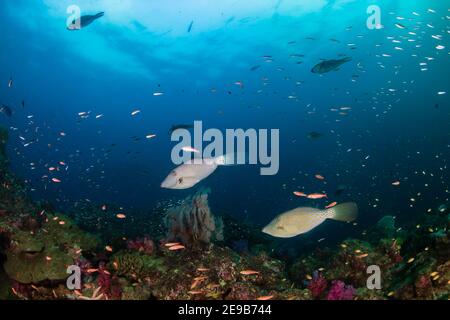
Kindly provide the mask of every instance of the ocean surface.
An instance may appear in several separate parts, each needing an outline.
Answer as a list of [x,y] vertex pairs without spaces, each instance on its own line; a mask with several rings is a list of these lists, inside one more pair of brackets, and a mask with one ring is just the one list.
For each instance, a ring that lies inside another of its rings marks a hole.
[[[307,234],[290,240],[279,240],[283,244],[323,238],[334,241],[360,233],[385,215],[393,215],[403,223],[449,202],[450,109],[449,90],[449,11],[446,1],[323,1],[309,0],[199,1],[148,1],[124,0],[76,1],[54,0],[34,1],[17,0],[0,2],[0,103],[11,108],[12,116],[0,112],[0,125],[9,129],[8,153],[12,171],[25,181],[26,190],[33,199],[48,201],[60,210],[69,210],[79,201],[114,204],[129,212],[147,212],[164,201],[178,201],[204,187],[212,189],[209,199],[213,213],[231,215],[261,228],[282,212],[301,206],[323,208],[332,202],[352,201],[358,204],[360,215],[356,225],[329,221]],[[169,130],[174,125],[203,121],[203,129],[280,129],[279,172],[272,176],[260,176],[260,164],[219,167],[213,174],[192,188],[185,190],[162,189],[160,184],[174,167],[170,153],[176,143],[170,140]],[[81,30],[67,30],[69,5],[78,5],[83,14],[106,14]],[[321,74],[310,72],[320,62],[344,57],[352,59],[335,70]],[[366,23],[371,15],[367,10],[370,5],[378,6],[381,23],[370,29]],[[327,194],[327,198],[314,200],[293,195],[295,191]]]

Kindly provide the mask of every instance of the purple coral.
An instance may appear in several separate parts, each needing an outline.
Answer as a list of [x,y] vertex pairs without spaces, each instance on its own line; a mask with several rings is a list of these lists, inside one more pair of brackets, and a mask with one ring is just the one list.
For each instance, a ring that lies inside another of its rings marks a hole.
[[332,284],[331,288],[329,291],[327,296],[327,300],[353,300],[354,296],[355,296],[356,290],[350,285],[345,285],[345,283],[339,280],[336,280],[332,282]]
[[325,278],[319,272],[315,271],[313,275],[313,279],[309,282],[307,287],[311,292],[312,296],[316,299],[319,298],[327,287],[327,282]]

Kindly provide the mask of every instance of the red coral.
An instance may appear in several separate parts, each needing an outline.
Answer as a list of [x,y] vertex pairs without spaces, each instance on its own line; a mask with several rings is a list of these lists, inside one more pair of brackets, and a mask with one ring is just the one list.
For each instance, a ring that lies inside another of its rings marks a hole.
[[22,284],[14,280],[13,281],[12,286],[11,288],[14,294],[20,297],[27,297],[27,298],[31,297],[32,288],[28,285]]
[[128,240],[127,244],[127,248],[130,250],[134,250],[145,253],[145,254],[150,255],[154,252],[155,246],[153,241],[148,237],[142,237],[144,238],[139,238],[135,240]]
[[315,299],[319,298],[327,287],[327,281],[322,275],[317,272],[315,272],[313,276],[313,279],[309,282],[307,288],[311,291],[312,295]]
[[332,286],[327,296],[327,300],[353,300],[356,290],[350,285],[345,285],[345,283],[339,280],[335,281],[333,281]]
[[101,292],[109,299],[120,299],[122,294],[122,290],[118,281],[118,276],[111,276],[110,272],[106,268],[103,262],[99,264],[98,272],[97,285],[101,288]]
[[416,282],[416,288],[424,289],[431,286],[432,284],[432,283],[429,277],[424,275],[423,275],[419,277],[419,278]]

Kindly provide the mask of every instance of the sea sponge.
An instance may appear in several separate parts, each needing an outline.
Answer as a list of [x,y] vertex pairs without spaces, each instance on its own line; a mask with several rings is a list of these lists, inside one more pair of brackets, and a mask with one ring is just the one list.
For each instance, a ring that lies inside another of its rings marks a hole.
[[202,243],[209,243],[215,240],[223,241],[223,223],[221,219],[213,216],[208,204],[208,196],[209,190],[203,190],[190,197],[186,198],[179,206],[171,209],[167,213],[165,219],[165,223],[168,229],[167,237],[169,241],[180,241],[187,246],[193,246]]

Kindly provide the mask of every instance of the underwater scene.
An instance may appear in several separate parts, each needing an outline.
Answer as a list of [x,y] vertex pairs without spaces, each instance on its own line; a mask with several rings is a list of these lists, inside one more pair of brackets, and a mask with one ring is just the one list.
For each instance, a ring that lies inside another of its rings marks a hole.
[[173,0],[155,1],[133,0],[4,0],[0,7],[0,300],[449,300],[450,288],[450,2],[438,0],[389,1],[385,0]]

